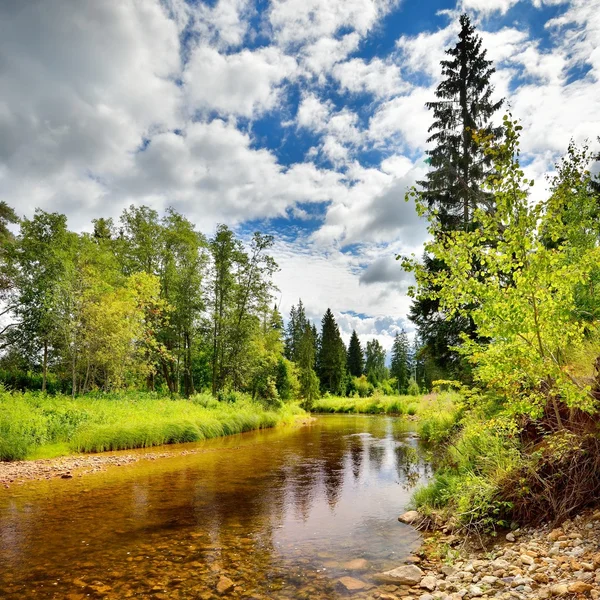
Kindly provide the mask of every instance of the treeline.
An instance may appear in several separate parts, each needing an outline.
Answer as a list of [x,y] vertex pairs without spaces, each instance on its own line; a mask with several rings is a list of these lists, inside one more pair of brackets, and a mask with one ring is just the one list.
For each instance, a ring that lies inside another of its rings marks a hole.
[[2,278],[3,312],[8,320],[1,337],[0,377],[9,388],[80,394],[94,390],[137,389],[160,390],[187,396],[208,388],[216,395],[239,389],[264,398],[276,397],[274,383],[283,354],[282,321],[274,306],[273,274],[278,267],[269,253],[273,238],[256,232],[247,246],[227,226],[220,225],[210,240],[200,233],[187,218],[170,208],[162,218],[152,208],[132,206],[122,212],[118,225],[108,218],[93,221],[93,233],[74,233],[68,229],[65,215],[37,210],[32,218],[19,221],[19,233],[13,237],[6,224],[18,221],[12,209],[2,204]]
[[422,367],[416,360],[416,349],[410,346],[406,331],[397,331],[393,344],[390,368],[386,367],[386,351],[377,339],[368,341],[364,350],[355,330],[346,348],[332,312],[328,308],[322,319],[320,331],[307,317],[301,299],[296,306],[292,306],[285,334],[285,358],[297,366],[301,396],[310,402],[322,394],[368,397],[377,392],[387,395],[400,394],[418,394],[420,389],[416,378],[422,374]]
[[[116,223],[109,219],[93,220],[93,233],[70,232],[65,215],[37,210],[32,218],[19,220],[11,208],[2,203],[0,213],[3,312],[6,324],[1,334],[0,380],[8,389],[32,389],[73,394],[130,389],[158,391],[188,397],[200,391],[211,391],[215,397],[224,398],[237,390],[272,403],[301,397],[307,406],[323,393],[368,396],[378,390],[386,395],[418,390],[418,385],[409,378],[420,369],[412,360],[413,352],[403,331],[396,336],[390,370],[386,366],[386,352],[377,340],[369,341],[364,352],[355,331],[347,350],[331,310],[326,311],[319,329],[307,319],[302,301],[292,308],[287,329],[275,304],[273,277],[278,267],[270,253],[274,238],[257,232],[246,245],[228,226],[220,225],[209,240],[187,218],[170,208],[163,217],[147,206],[127,208]],[[16,236],[9,231],[10,222],[20,226]]]

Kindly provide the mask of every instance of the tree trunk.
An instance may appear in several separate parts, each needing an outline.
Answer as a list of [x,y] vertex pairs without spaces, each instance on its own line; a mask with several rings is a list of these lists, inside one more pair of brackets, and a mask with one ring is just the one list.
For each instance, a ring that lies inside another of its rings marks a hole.
[[469,177],[469,147],[470,135],[469,131],[470,123],[467,98],[467,82],[468,70],[467,65],[466,44],[462,51],[461,55],[460,84],[460,95],[459,99],[462,116],[463,135],[462,136],[462,163],[463,193],[464,197],[463,212],[464,228],[467,232],[469,224],[469,202],[470,198]]
[[47,340],[44,340],[43,357],[43,369],[42,392],[46,392],[47,384],[47,373],[48,351],[48,345]]

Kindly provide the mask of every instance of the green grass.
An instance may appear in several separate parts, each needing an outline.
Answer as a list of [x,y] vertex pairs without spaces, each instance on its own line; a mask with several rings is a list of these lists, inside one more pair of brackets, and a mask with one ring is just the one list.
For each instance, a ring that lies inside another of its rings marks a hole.
[[449,412],[453,410],[458,396],[454,393],[447,392],[438,394],[431,394],[423,396],[392,396],[376,395],[364,398],[356,397],[341,397],[327,396],[315,401],[311,410],[317,413],[344,413],[367,414],[412,415],[419,415],[433,414],[442,410]]
[[240,394],[234,403],[219,402],[206,394],[196,396],[189,400],[164,398],[151,394],[138,393],[88,396],[72,399],[67,396],[49,396],[34,392],[16,393],[0,391],[0,460],[16,460],[30,458],[48,458],[78,452],[100,452],[110,450],[120,450],[196,441],[294,422],[304,412],[295,405],[285,405],[277,410],[269,410]]
[[428,426],[433,433],[433,441],[437,436],[445,442],[444,455],[438,469],[430,482],[415,491],[412,501],[413,507],[425,514],[442,511],[445,519],[473,530],[489,530],[498,525],[506,526],[511,507],[499,491],[507,477],[522,465],[523,460],[516,441],[511,439],[495,427],[493,421],[483,419],[482,415],[471,414],[460,420],[454,420],[448,415],[442,414],[430,420]]

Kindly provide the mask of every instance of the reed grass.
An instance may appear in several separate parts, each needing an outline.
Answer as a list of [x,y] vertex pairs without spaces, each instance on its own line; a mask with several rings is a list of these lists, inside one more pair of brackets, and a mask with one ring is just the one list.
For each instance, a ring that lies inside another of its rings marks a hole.
[[152,394],[136,393],[86,396],[73,399],[63,395],[49,396],[34,392],[18,393],[0,391],[0,460],[6,461],[79,452],[98,452],[129,449],[196,441],[291,423],[304,413],[298,406],[289,403],[276,410],[269,410],[240,394],[234,403],[220,403],[207,394],[198,395],[188,400],[159,397]]

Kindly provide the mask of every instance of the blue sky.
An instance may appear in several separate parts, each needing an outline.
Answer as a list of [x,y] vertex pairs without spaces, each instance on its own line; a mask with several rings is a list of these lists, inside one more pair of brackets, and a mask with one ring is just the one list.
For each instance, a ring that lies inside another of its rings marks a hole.
[[335,312],[346,339],[354,327],[365,341],[376,336],[388,349],[398,328],[413,329],[406,316],[410,303],[406,293],[410,280],[394,259],[395,254],[419,253],[426,235],[426,226],[403,195],[425,172],[426,133],[432,118],[424,104],[432,99],[444,50],[455,43],[459,13],[470,13],[498,70],[493,78],[497,97],[506,97],[512,112],[524,125],[522,146],[529,176],[536,178],[534,200],[546,194],[545,178],[572,138],[579,142],[600,136],[600,0],[326,0],[92,0],[3,1],[0,12],[0,197],[28,217],[36,207],[64,212],[75,230],[89,229],[92,218],[118,215],[130,204],[147,204],[163,212],[168,205],[182,211],[209,236],[217,223],[227,223],[246,236],[256,229],[274,233],[281,307],[284,314],[301,296],[312,319],[318,320],[328,306]]

